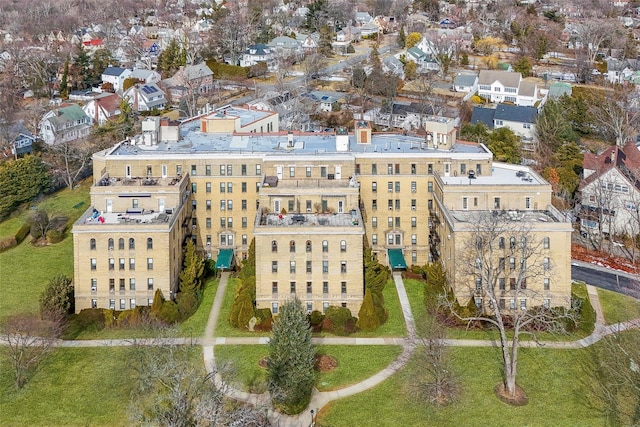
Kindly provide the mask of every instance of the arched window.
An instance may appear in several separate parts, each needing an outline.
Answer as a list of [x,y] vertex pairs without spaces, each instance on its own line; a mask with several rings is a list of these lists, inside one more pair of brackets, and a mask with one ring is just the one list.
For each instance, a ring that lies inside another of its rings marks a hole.
[[149,237],[148,239],[147,237],[147,249],[153,249],[153,239]]
[[95,238],[91,238],[90,241],[90,250],[95,250],[96,248],[96,242]]
[[505,247],[505,239],[504,237],[500,237],[499,240],[499,247],[500,249],[504,249]]
[[119,241],[119,250],[124,250],[125,243],[124,238],[120,238]]
[[347,248],[347,244],[346,240],[341,240],[340,243],[340,248],[341,252],[346,252]]
[[272,250],[272,252],[276,252],[278,251],[278,247],[277,242],[276,240],[273,240],[271,244]]
[[109,238],[108,241],[108,248],[109,250],[113,250],[114,248],[114,240],[113,238]]
[[289,244],[290,250],[290,252],[295,253],[296,251],[296,245],[294,240],[291,240]]
[[545,249],[549,249],[550,247],[550,238],[548,237],[544,237],[543,240],[543,248]]
[[134,238],[130,238],[129,241],[129,249],[135,249],[135,240]]
[[328,242],[327,240],[323,240],[322,243],[322,252],[328,252]]
[[306,252],[312,252],[312,244],[310,240],[307,240],[306,243]]
[[521,239],[521,248],[524,249],[526,247],[527,243],[527,241],[526,236],[522,236]]
[[515,237],[511,237],[510,240],[510,249],[515,249],[516,247],[516,239]]

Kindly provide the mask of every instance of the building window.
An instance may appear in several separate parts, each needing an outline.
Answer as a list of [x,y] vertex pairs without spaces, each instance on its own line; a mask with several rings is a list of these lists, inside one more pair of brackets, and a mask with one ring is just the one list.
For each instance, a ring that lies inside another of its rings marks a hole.
[[[94,272],[97,268],[97,260],[96,258],[92,258],[91,261],[91,270],[94,270]],[[111,270],[113,269],[111,268],[110,268]]]
[[228,193],[232,193],[233,191],[233,184],[232,182],[228,182],[227,185],[227,191]]
[[110,278],[109,281],[109,292],[111,293],[115,292],[115,280],[114,278]]
[[272,273],[277,273],[278,271],[278,261],[272,261]]
[[543,249],[549,249],[550,247],[550,238],[548,237],[544,237],[543,240]]
[[504,271],[506,263],[505,264],[505,259],[506,258],[503,257],[499,258],[499,262],[498,269],[500,271]]
[[516,247],[516,241],[515,237],[510,237],[510,249],[515,249]]
[[414,163],[413,162],[410,166],[411,170],[411,174],[414,175],[416,174],[416,164]]
[[224,176],[226,172],[226,168],[225,165],[220,165],[220,175]]
[[372,245],[377,245],[378,241],[378,238],[377,234],[372,234]]
[[211,165],[205,165],[205,175],[207,176],[211,176]]
[[135,249],[135,240],[134,238],[130,238],[129,241],[129,249],[131,250]]
[[153,239],[151,238],[147,238],[147,248],[148,250],[152,250],[153,248]]
[[397,181],[395,183],[395,192],[400,192],[400,183],[401,182]]
[[417,217],[411,217],[411,226],[412,228],[416,228],[417,226]]
[[241,174],[242,176],[246,176],[247,173],[247,169],[246,164],[242,164],[241,167]]
[[544,290],[546,291],[550,290],[550,279],[548,278],[544,278],[543,280]]
[[417,236],[416,234],[412,234],[411,237],[411,243],[412,245],[416,245],[417,243]]
[[411,192],[413,193],[417,192],[417,182],[415,181],[411,181]]
[[543,269],[546,273],[547,272],[550,270],[550,259],[547,257],[546,256],[543,260]]
[[193,182],[192,184],[191,182],[191,190],[193,194],[197,193],[197,183]]
[[371,174],[373,175],[377,175],[377,164],[373,163],[371,166]]
[[393,201],[392,199],[388,199],[388,210],[393,210]]
[[347,273],[347,262],[345,261],[341,261],[341,273]]
[[147,281],[147,290],[149,291],[153,291],[154,289],[154,279],[152,278],[148,278]]
[[206,210],[211,210],[211,200],[206,200],[205,204]]
[[212,228],[211,227],[211,218],[209,217],[207,217],[205,221],[206,227],[208,229]]
[[412,259],[412,263],[415,264],[417,263],[417,252],[413,251],[411,254]]
[[372,192],[375,193],[377,192],[377,182],[373,181],[375,182],[372,182]]
[[291,294],[295,294],[296,292],[296,283],[295,281],[291,281],[290,284],[290,292]]
[[495,197],[494,200],[494,209],[500,209],[500,199],[499,197]]
[[275,240],[273,240],[271,244],[271,249],[273,253],[277,253],[278,249],[277,245],[277,241]]
[[432,163],[428,163],[427,166],[427,173],[429,174],[433,174],[433,165]]
[[340,251],[342,252],[346,252],[347,248],[347,244],[346,240],[341,240],[340,245]]
[[401,217],[395,217],[395,226],[396,228],[400,228],[401,226]]
[[346,294],[347,292],[347,282],[343,281],[342,283],[341,281],[341,292],[342,294]]
[[220,190],[220,193],[225,193],[226,191],[226,183],[224,182],[220,182],[219,186]]
[[312,244],[311,240],[307,240],[305,246],[307,254],[308,253],[312,252]]
[[278,292],[278,283],[277,281],[273,281],[272,284],[272,294],[277,294]]
[[243,234],[241,238],[242,244],[243,245],[247,245],[248,239],[247,235],[245,234]]
[[393,164],[387,164],[387,174],[389,175],[393,175]]
[[329,271],[328,262],[327,260],[323,260],[322,265],[322,272],[324,273],[328,273]]
[[377,199],[373,199],[372,202],[372,210],[377,210]]
[[511,271],[515,270],[515,265],[516,265],[515,261],[515,257],[510,257],[509,259],[510,269]]
[[291,253],[295,253],[296,251],[296,244],[294,240],[291,240],[289,244],[290,251]]
[[119,261],[119,270],[125,270],[125,260],[124,258],[120,258]]
[[115,299],[110,299],[109,302],[109,309],[114,310],[115,310]]
[[242,228],[247,228],[247,217],[243,217],[241,218],[242,224]]
[[205,192],[207,193],[211,193],[211,182],[206,182],[205,185]]
[[306,261],[306,271],[307,273],[311,273],[312,271],[312,261]]
[[125,290],[125,280],[126,279],[123,278],[119,279],[119,290],[120,292],[124,292]]
[[92,299],[91,302],[91,308],[96,309],[97,307],[97,299]]
[[396,210],[400,210],[400,199],[395,199],[395,208]]
[[308,166],[306,168],[306,177],[311,177],[311,168],[312,167]]
[[232,217],[228,217],[227,220],[227,226],[228,228],[232,228],[233,226],[233,219]]
[[506,282],[505,278],[499,278],[498,280],[499,286],[499,290],[504,291],[506,290]]
[[257,175],[261,175],[261,166],[260,164],[256,164],[255,169],[255,174]]
[[[115,260],[114,258],[110,258],[109,261],[109,270],[111,271],[115,269]],[[92,265],[93,267],[93,263],[92,261]],[[96,268],[91,268],[94,269]]]
[[427,187],[428,187],[427,189],[429,193],[433,192],[433,184],[432,182],[428,182]]
[[393,183],[392,181],[388,181],[388,192],[393,192]]
[[90,250],[96,250],[96,242],[95,238],[91,238],[90,241]]
[[296,273],[296,261],[290,261],[290,273]]
[[97,279],[93,278],[91,280],[91,293],[96,293],[97,291]]
[[327,240],[323,240],[322,243],[322,251],[323,253],[327,253],[328,251],[328,242]]
[[462,208],[463,210],[467,210],[468,208],[468,199],[467,197],[463,197],[462,200]]
[[372,217],[372,226],[373,228],[377,228],[377,217]]
[[140,206],[139,205],[138,199],[132,199],[132,208],[136,209]]
[[312,283],[311,281],[307,281],[306,284],[306,293],[308,294],[312,294]]
[[329,286],[327,281],[323,281],[323,294],[328,294],[329,292]]
[[272,313],[274,314],[278,314],[278,304],[277,302],[273,302],[272,305]]
[[120,238],[118,242],[119,242],[119,250],[124,250],[125,246],[125,242],[124,238]]
[[388,217],[388,227],[391,228],[393,227],[393,217]]
[[531,209],[531,197],[526,197],[525,200],[525,209]]
[[295,177],[295,168],[296,167],[292,166],[290,167],[289,168],[289,176],[291,177]]
[[526,299],[520,299],[520,309],[524,311],[525,309],[526,311]]
[[320,169],[320,176],[324,178],[327,177],[327,167],[325,166],[321,166]]
[[135,258],[130,258],[129,261],[129,270],[135,270]]
[[505,239],[504,237],[500,237],[499,240],[499,249],[504,249],[505,247]]
[[130,278],[130,280],[129,287],[130,291],[135,291],[135,278]]
[[147,269],[149,270],[153,270],[153,258],[147,258]]

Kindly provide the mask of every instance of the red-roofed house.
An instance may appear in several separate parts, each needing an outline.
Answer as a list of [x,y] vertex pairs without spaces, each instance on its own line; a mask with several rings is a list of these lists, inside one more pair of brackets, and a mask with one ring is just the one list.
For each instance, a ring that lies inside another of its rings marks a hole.
[[585,153],[583,161],[584,177],[579,187],[581,198],[581,204],[580,217],[582,234],[588,237],[600,238],[603,234],[618,235],[637,235],[640,231],[640,151],[634,143],[630,142],[623,147],[613,146],[598,155]]
[[121,98],[116,94],[107,94],[109,95],[100,96],[87,102],[82,108],[87,115],[91,120],[92,124],[104,125],[110,118],[120,114],[120,106]]

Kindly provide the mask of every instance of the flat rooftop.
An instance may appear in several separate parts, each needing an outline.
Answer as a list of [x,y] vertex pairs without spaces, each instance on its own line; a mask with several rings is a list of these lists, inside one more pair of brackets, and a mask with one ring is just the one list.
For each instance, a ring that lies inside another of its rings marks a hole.
[[125,212],[103,212],[99,211],[94,207],[90,207],[76,222],[77,225],[87,224],[96,225],[121,225],[144,224],[160,224],[169,223],[176,211],[175,209],[167,209],[163,212],[145,210],[141,209],[132,209]]
[[440,178],[445,185],[489,185],[493,186],[498,185],[544,185],[549,184],[543,178],[527,166],[523,166],[500,163],[493,163],[491,174],[486,171],[480,175],[474,174],[474,178],[469,178],[469,175],[455,176],[440,176]]
[[317,226],[324,227],[363,227],[362,220],[359,211],[356,210],[345,213],[307,214],[290,213],[283,215],[272,213],[260,215],[260,222],[258,226],[275,227],[301,227]]
[[[502,221],[530,223],[542,223],[563,222],[563,221],[558,212],[554,212],[550,210],[495,210],[490,212],[491,215],[498,218]],[[455,210],[450,212],[455,221],[461,223],[477,223],[480,217],[488,214],[488,211],[473,211]]]
[[293,147],[289,147],[287,133],[283,132],[266,134],[252,133],[237,134],[227,133],[202,133],[198,122],[183,124],[181,131],[182,140],[175,142],[165,142],[150,146],[140,145],[133,145],[123,142],[110,151],[109,155],[143,156],[148,155],[223,153],[252,153],[302,155],[334,153],[340,154],[353,153],[409,154],[422,153],[441,153],[490,154],[482,145],[458,141],[451,149],[435,149],[431,146],[427,146],[423,137],[403,135],[398,133],[377,133],[372,135],[371,144],[357,144],[355,135],[349,134],[348,152],[340,152],[336,150],[336,135],[332,133],[294,133]]
[[101,187],[107,186],[116,187],[151,186],[170,186],[179,185],[182,180],[174,177],[170,178],[152,177],[133,177],[129,178],[111,177],[105,174],[96,184],[96,186]]
[[233,107],[228,107],[207,115],[201,116],[201,118],[210,119],[220,119],[239,118],[240,122],[243,127],[251,123],[275,114],[274,112],[270,111],[235,108]]

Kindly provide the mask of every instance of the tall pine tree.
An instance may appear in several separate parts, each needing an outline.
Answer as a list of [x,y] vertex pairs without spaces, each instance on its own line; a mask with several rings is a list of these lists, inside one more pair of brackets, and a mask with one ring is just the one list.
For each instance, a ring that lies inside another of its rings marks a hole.
[[268,365],[268,388],[274,407],[286,414],[296,414],[302,412],[310,402],[313,387],[315,382],[314,359],[316,350],[311,340],[312,336],[309,322],[301,301],[296,298],[283,305],[278,317],[273,326],[269,347],[270,353]]

